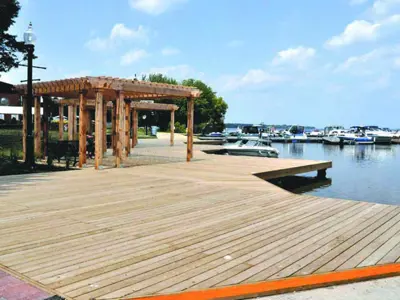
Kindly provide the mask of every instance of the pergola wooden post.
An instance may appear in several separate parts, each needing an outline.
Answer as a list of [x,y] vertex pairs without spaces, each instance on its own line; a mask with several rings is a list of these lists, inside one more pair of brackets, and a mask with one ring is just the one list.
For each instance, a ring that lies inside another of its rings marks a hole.
[[48,156],[48,146],[49,126],[49,101],[48,97],[44,97],[43,100],[43,150],[42,157],[45,158],[45,156]]
[[75,109],[74,110],[74,105],[68,105],[68,140],[74,140],[74,131],[75,127],[74,122],[75,124],[76,117],[74,113]]
[[79,127],[79,168],[82,168],[83,166],[86,162],[86,98],[85,98],[83,93],[79,93],[79,106],[80,110]]
[[[85,91],[85,105],[80,106],[79,139],[82,145],[80,149],[81,155],[80,165],[84,164],[83,147],[85,143],[82,142],[87,131],[91,126],[88,109],[95,106],[95,169],[101,168],[106,139],[106,117],[108,105],[104,103],[106,99],[112,99],[117,98],[115,106],[115,138],[113,142],[115,148],[116,166],[120,167],[124,159],[130,153],[130,149],[137,144],[138,110],[162,110],[171,112],[171,129],[170,145],[174,143],[173,131],[174,117],[172,110],[178,109],[177,105],[153,103],[160,99],[188,99],[188,141],[187,160],[192,159],[193,111],[193,99],[200,96],[201,92],[193,87],[174,85],[127,79],[101,76],[97,77],[87,76],[88,77],[73,78],[34,83],[32,86],[34,95],[40,97],[40,96],[63,98],[59,104],[60,126],[63,127],[63,120],[62,105],[68,105],[68,140],[77,140],[76,119],[76,106],[81,104],[80,92]],[[28,84],[22,84],[14,86],[20,95],[26,95],[28,90]],[[24,133],[26,137],[26,128],[31,124],[26,124],[27,107],[24,107]],[[125,98],[132,100],[131,105],[125,105]],[[130,127],[133,127],[132,142],[130,144]],[[62,139],[63,133],[60,127],[58,138]],[[128,117],[133,109],[133,118]],[[24,154],[26,151],[27,145],[24,145]],[[130,125],[132,118],[133,126]]]
[[138,113],[136,109],[133,109],[133,122],[132,139],[132,148],[133,148],[137,145],[138,135]]
[[92,135],[93,133],[92,115],[92,111],[91,110],[87,110],[87,129],[88,133]]
[[78,125],[77,118],[77,111],[78,107],[75,103],[73,106],[73,119],[74,117],[73,124],[73,140],[78,140],[79,132],[78,134],[77,125]]
[[27,121],[26,123],[27,115],[27,105],[24,96],[21,96],[23,107],[23,140],[22,138],[23,144],[23,159],[25,162],[26,158],[26,145],[27,127]]
[[111,119],[112,127],[112,135],[111,139],[112,143],[112,152],[114,156],[116,152],[116,101],[112,101]]
[[175,110],[171,110],[170,127],[170,146],[173,146],[174,144],[174,131],[175,127],[174,125],[175,121],[173,120],[175,120],[174,115],[175,117]]
[[59,139],[60,141],[63,140],[64,130],[63,132],[64,126],[64,107],[60,102],[59,107],[59,120],[58,124],[59,128]]
[[41,116],[40,112],[41,108],[40,97],[35,97],[34,102],[34,152],[36,157],[41,157]]
[[192,97],[188,97],[187,100],[187,161],[189,162],[193,157],[193,123],[194,103],[194,98]]
[[108,101],[106,100],[104,101],[103,102],[103,127],[102,131],[103,137],[103,152],[105,156],[107,152],[107,103]]
[[95,93],[96,94],[95,107],[95,169],[99,170],[102,166],[103,150],[103,109],[104,108],[103,101],[103,90],[101,89],[97,89]]
[[116,164],[115,162],[116,167],[121,167],[123,162],[123,158],[124,138],[125,134],[124,129],[124,94],[121,90],[117,93],[116,106],[116,143],[117,141],[116,148]]
[[126,157],[129,157],[131,148],[130,137],[130,132],[131,124],[130,126],[131,119],[130,121],[131,107],[131,101],[129,100],[125,100],[125,113],[124,111],[125,117],[125,153]]

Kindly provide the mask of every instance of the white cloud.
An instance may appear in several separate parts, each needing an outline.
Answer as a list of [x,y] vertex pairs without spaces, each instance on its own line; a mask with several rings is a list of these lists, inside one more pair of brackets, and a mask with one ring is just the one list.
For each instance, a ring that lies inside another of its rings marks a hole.
[[121,57],[121,62],[120,60],[121,65],[129,65],[140,60],[149,56],[149,53],[142,49],[135,49],[137,50],[132,50],[126,53]]
[[367,41],[373,41],[377,39],[378,35],[378,31],[381,25],[377,23],[373,23],[363,20],[356,20],[351,23],[347,25],[343,33],[337,36],[333,37],[326,42],[326,47],[339,47],[352,44],[356,42]]
[[316,50],[312,48],[306,48],[302,46],[300,46],[296,48],[291,48],[284,50],[280,51],[273,60],[272,63],[274,65],[289,64],[293,64],[300,68],[304,68],[307,63],[311,58],[315,56],[316,52]]
[[188,0],[129,0],[130,6],[135,9],[152,15],[159,15],[165,12],[171,8],[172,6],[186,2]]
[[387,72],[396,67],[396,59],[400,54],[400,45],[396,46],[390,47],[383,47],[375,49],[369,52],[362,55],[349,57],[347,60],[337,66],[334,70],[334,72],[343,72],[350,73],[357,76],[374,75],[378,73]]
[[376,59],[380,58],[382,55],[382,50],[375,49],[375,50],[359,56],[354,56],[350,57],[344,62],[338,66],[335,70],[335,72],[340,72],[349,70],[354,67],[362,65]]
[[149,38],[149,30],[141,25],[139,25],[137,29],[129,28],[125,26],[125,25],[121,23],[116,23],[113,27],[108,37],[102,38],[97,37],[89,40],[85,45],[89,50],[95,51],[102,51],[113,48],[119,45],[121,41],[133,41],[148,42]]
[[394,59],[394,64],[395,68],[400,68],[400,57]]
[[258,87],[262,87],[276,84],[285,80],[283,77],[271,74],[264,70],[260,69],[250,69],[247,73],[242,76],[224,76],[219,80],[222,81],[223,89],[226,90],[233,90],[245,87],[251,88]]
[[240,47],[244,45],[244,41],[240,40],[234,40],[230,41],[227,45],[227,46],[232,48],[236,48]]
[[349,4],[353,6],[358,5],[364,4],[369,1],[367,0],[350,0]]
[[180,54],[180,50],[176,48],[171,47],[167,47],[163,49],[162,48],[161,52],[163,56],[169,56],[176,55]]
[[399,6],[400,6],[400,0],[375,0],[372,6],[372,10],[374,14],[379,15],[386,15],[392,13],[391,10]]

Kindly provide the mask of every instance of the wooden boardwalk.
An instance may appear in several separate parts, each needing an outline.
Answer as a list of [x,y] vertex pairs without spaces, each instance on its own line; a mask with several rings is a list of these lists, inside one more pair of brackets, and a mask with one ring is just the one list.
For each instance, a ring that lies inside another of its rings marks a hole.
[[[130,160],[148,156],[159,163],[129,168],[95,171],[91,169],[46,174],[0,177],[0,268],[66,299],[120,299],[218,287],[370,266],[400,262],[400,207],[386,205],[292,194],[264,181],[252,174],[291,174],[329,167],[329,163],[297,160],[267,159],[206,155],[196,150],[193,162],[189,163],[178,161],[178,154],[184,157],[184,147],[135,148],[137,155]],[[163,157],[169,157],[173,163],[164,163]]]

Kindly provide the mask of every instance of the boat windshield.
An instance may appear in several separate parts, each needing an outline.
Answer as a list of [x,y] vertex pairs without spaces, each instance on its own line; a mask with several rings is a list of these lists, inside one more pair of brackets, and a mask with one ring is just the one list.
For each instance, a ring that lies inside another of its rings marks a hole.
[[246,144],[246,146],[256,146],[258,142],[253,140],[249,140]]
[[245,134],[258,134],[259,132],[259,131],[258,127],[254,126],[246,126],[244,127],[243,128],[242,133]]

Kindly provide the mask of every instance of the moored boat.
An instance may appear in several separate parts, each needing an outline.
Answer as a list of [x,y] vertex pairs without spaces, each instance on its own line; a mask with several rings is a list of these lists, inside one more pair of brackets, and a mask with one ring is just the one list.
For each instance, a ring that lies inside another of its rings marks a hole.
[[264,157],[277,158],[279,155],[279,151],[276,149],[270,146],[271,142],[265,139],[247,137],[247,138],[243,137],[242,139],[234,144],[229,144],[224,146],[225,151],[230,155],[251,156]]

